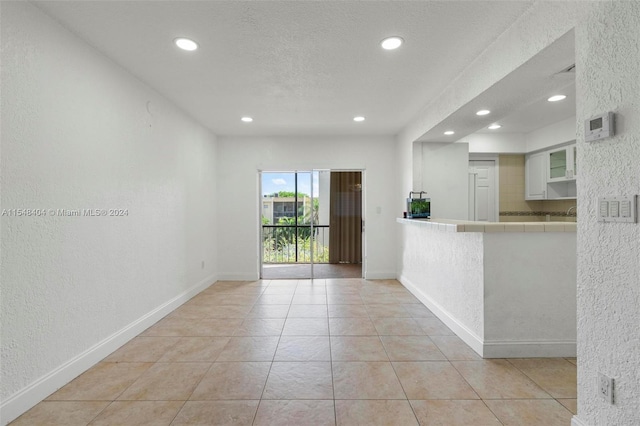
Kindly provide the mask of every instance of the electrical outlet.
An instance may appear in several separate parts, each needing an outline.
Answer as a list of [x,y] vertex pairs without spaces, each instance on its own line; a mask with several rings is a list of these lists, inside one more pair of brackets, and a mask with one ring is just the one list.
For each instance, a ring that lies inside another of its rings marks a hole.
[[614,379],[606,376],[603,374],[598,374],[598,393],[600,397],[610,404],[614,403],[613,395],[614,389]]

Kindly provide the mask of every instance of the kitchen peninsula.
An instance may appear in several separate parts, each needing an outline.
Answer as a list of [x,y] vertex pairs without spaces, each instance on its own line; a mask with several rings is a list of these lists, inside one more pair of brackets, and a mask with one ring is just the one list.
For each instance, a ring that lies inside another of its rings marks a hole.
[[532,357],[567,357],[576,355],[576,224],[568,222],[522,222],[492,223],[434,219],[430,220],[396,219],[400,227],[400,245],[398,264],[398,279],[439,318],[480,355],[487,358]]

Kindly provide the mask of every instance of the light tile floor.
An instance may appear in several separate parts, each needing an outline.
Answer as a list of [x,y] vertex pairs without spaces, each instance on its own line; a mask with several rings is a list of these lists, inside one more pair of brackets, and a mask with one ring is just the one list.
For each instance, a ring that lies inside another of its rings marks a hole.
[[280,280],[249,282],[217,282],[17,419],[13,425],[314,425],[516,425],[567,426],[576,410],[576,359],[482,359],[395,280],[328,279],[324,280]]

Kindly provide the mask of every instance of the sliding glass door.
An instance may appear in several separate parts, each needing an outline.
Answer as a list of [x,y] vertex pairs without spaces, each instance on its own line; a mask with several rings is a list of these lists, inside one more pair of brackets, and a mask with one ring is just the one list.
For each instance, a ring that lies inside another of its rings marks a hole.
[[298,171],[294,172],[261,172],[262,200],[262,228],[262,276],[270,279],[287,278],[312,279],[313,263],[321,260],[323,249],[318,246],[318,210],[319,204],[318,171]]
[[338,172],[327,170],[286,172],[260,172],[261,196],[261,279],[300,279],[342,277],[362,277],[362,206],[361,199],[362,189],[361,172]]

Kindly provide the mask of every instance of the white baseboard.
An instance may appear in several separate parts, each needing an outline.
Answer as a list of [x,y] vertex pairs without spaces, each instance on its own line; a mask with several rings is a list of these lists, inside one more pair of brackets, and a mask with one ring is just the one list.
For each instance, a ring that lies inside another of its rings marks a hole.
[[577,415],[574,415],[571,420],[571,426],[589,426],[589,425],[578,418]]
[[511,358],[534,357],[545,358],[568,357],[576,357],[577,347],[576,341],[484,341],[483,358]]
[[375,280],[396,279],[396,272],[394,271],[365,271],[365,279],[370,280]]
[[405,287],[429,309],[459,337],[481,356],[483,356],[484,343],[482,339],[461,323],[451,314],[423,292],[405,276],[400,276],[398,279]]
[[221,281],[256,281],[260,279],[258,275],[254,274],[250,274],[249,273],[245,274],[219,274],[218,276],[218,280]]
[[[225,273],[219,275],[218,279],[222,281],[255,281],[259,279],[258,277],[252,274],[223,274]],[[396,275],[395,271],[371,271],[366,273],[366,279],[372,280],[383,279],[396,279]]]
[[576,341],[520,341],[516,340],[494,341],[483,340],[459,321],[451,314],[423,292],[405,276],[400,276],[399,281],[417,298],[428,308],[459,337],[475,351],[484,358],[510,358],[533,357],[576,357]]
[[60,388],[84,372],[184,303],[216,281],[217,277],[213,275],[204,279],[179,295],[156,308],[90,348],[81,353],[32,383],[0,403],[0,424],[5,425],[12,421]]

